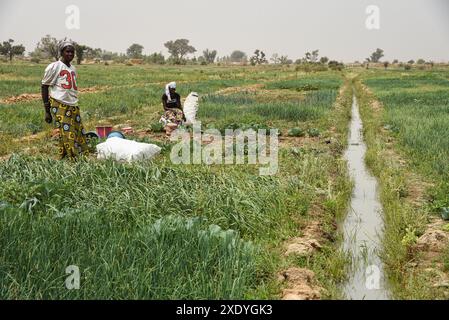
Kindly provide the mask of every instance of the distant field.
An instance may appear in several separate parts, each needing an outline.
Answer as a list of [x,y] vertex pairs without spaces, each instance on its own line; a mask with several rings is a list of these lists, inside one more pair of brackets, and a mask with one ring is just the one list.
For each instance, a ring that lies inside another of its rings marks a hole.
[[373,91],[385,107],[383,119],[385,126],[395,138],[396,137],[414,165],[422,172],[433,180],[439,183],[437,191],[440,195],[435,206],[449,206],[449,77],[449,71],[423,72],[410,73],[399,72],[367,75],[364,82]]

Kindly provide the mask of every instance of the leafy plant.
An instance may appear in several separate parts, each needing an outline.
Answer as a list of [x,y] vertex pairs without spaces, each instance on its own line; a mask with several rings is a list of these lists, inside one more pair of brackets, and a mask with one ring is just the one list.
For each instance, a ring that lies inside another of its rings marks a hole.
[[311,137],[316,137],[320,136],[320,130],[316,128],[309,128],[307,131],[308,135]]
[[164,132],[164,127],[162,123],[158,122],[155,122],[150,125],[150,130],[153,132]]
[[305,133],[304,129],[297,127],[289,129],[288,134],[288,136],[295,137],[302,137],[306,134]]
[[406,247],[408,247],[416,243],[418,239],[418,238],[416,234],[416,230],[415,228],[407,227],[406,230],[406,232],[404,236],[401,241],[402,245]]

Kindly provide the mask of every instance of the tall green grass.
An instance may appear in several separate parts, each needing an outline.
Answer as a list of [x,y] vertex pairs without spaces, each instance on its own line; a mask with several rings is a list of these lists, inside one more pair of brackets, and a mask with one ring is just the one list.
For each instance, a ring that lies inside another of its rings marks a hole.
[[279,120],[283,120],[291,122],[314,120],[324,116],[330,109],[337,95],[336,91],[332,90],[319,90],[321,91],[311,92],[303,99],[298,99],[289,101],[258,102],[253,94],[239,94],[228,96],[217,95],[206,98],[200,108],[198,115],[201,118],[211,118],[219,120],[233,121],[238,122],[247,119],[254,120],[252,119]]
[[[2,246],[0,269],[0,296],[5,299],[236,299],[244,297],[249,283],[254,280],[255,259],[256,249],[250,242],[244,242],[234,230],[223,230],[215,225],[209,225],[199,218],[188,219],[177,216],[169,216],[128,229],[119,229],[113,222],[101,217],[101,211],[77,211],[53,217],[32,215],[28,212],[13,208],[2,208],[0,220],[4,231],[0,235],[0,242]],[[80,290],[68,290],[65,286],[66,268],[73,265],[80,268]]]
[[[381,78],[372,79],[368,78],[365,82],[368,86],[373,88],[374,92],[386,108],[383,118],[384,125],[390,130],[392,135],[396,137],[401,146],[408,155],[413,165],[436,182],[439,187],[447,191],[445,197],[441,191],[435,191],[439,196],[435,200],[439,205],[434,206],[437,211],[439,206],[449,206],[449,162],[449,88],[448,73],[441,73],[417,72],[393,81]],[[405,91],[401,90],[406,84],[414,90]]]
[[[384,110],[374,110],[371,106],[371,97],[362,90],[358,82],[356,86],[365,128],[365,136],[368,146],[366,160],[369,166],[379,178],[382,186],[381,198],[385,215],[385,229],[382,254],[391,282],[391,287],[396,298],[403,299],[436,299],[444,297],[443,291],[431,286],[437,280],[428,273],[420,272],[421,268],[411,267],[408,263],[416,258],[421,259],[411,249],[415,239],[424,233],[429,223],[432,213],[439,215],[443,207],[449,206],[449,148],[448,139],[449,113],[448,94],[449,84],[447,71],[429,72],[414,71],[405,73],[394,72],[394,77],[386,72],[371,73],[363,74],[364,82],[373,90],[375,97],[381,101],[384,106]],[[410,176],[414,177],[416,173],[424,179],[433,183],[432,187],[426,187],[425,194],[419,195],[419,184],[417,194],[411,194],[409,186],[420,182],[408,180]],[[396,157],[389,158],[391,146],[406,161],[399,166]],[[412,204],[410,200],[426,201],[421,205]],[[447,256],[442,255],[441,262],[447,265]]]
[[[212,174],[209,168],[168,167],[145,162],[133,166],[111,162],[81,162],[73,163],[14,156],[0,167],[0,200],[0,245],[3,249],[0,258],[0,295],[4,298],[126,298],[243,298],[250,288],[257,284],[254,275],[257,270],[252,246],[240,240],[240,236],[259,241],[277,238],[277,230],[284,229],[290,208],[284,204],[285,195],[278,179],[254,176],[234,170]],[[83,290],[70,293],[63,287],[64,271],[67,265],[78,265],[83,271]],[[232,229],[236,231],[222,231],[215,225],[219,225],[223,230]]]
[[337,89],[342,85],[342,81],[334,76],[335,77],[306,77],[302,78],[270,83],[265,86],[266,88],[271,89],[292,89],[300,91],[327,90]]

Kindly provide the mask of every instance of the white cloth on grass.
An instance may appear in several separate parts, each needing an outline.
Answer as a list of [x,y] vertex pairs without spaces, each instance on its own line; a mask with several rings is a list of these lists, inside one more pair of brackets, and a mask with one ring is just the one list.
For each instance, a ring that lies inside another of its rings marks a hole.
[[130,162],[139,160],[150,159],[152,158],[161,152],[161,148],[159,146],[152,144],[142,143],[130,140],[123,139],[116,137],[111,137],[104,142],[97,145],[96,147],[98,155],[97,156],[98,159],[111,159],[119,161],[126,161]]

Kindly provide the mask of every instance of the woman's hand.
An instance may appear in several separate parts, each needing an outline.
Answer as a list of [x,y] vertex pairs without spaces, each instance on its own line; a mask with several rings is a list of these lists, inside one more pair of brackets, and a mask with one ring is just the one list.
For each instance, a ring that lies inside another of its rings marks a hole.
[[45,122],[49,123],[49,125],[52,121],[52,116],[49,110],[46,110],[45,113]]

